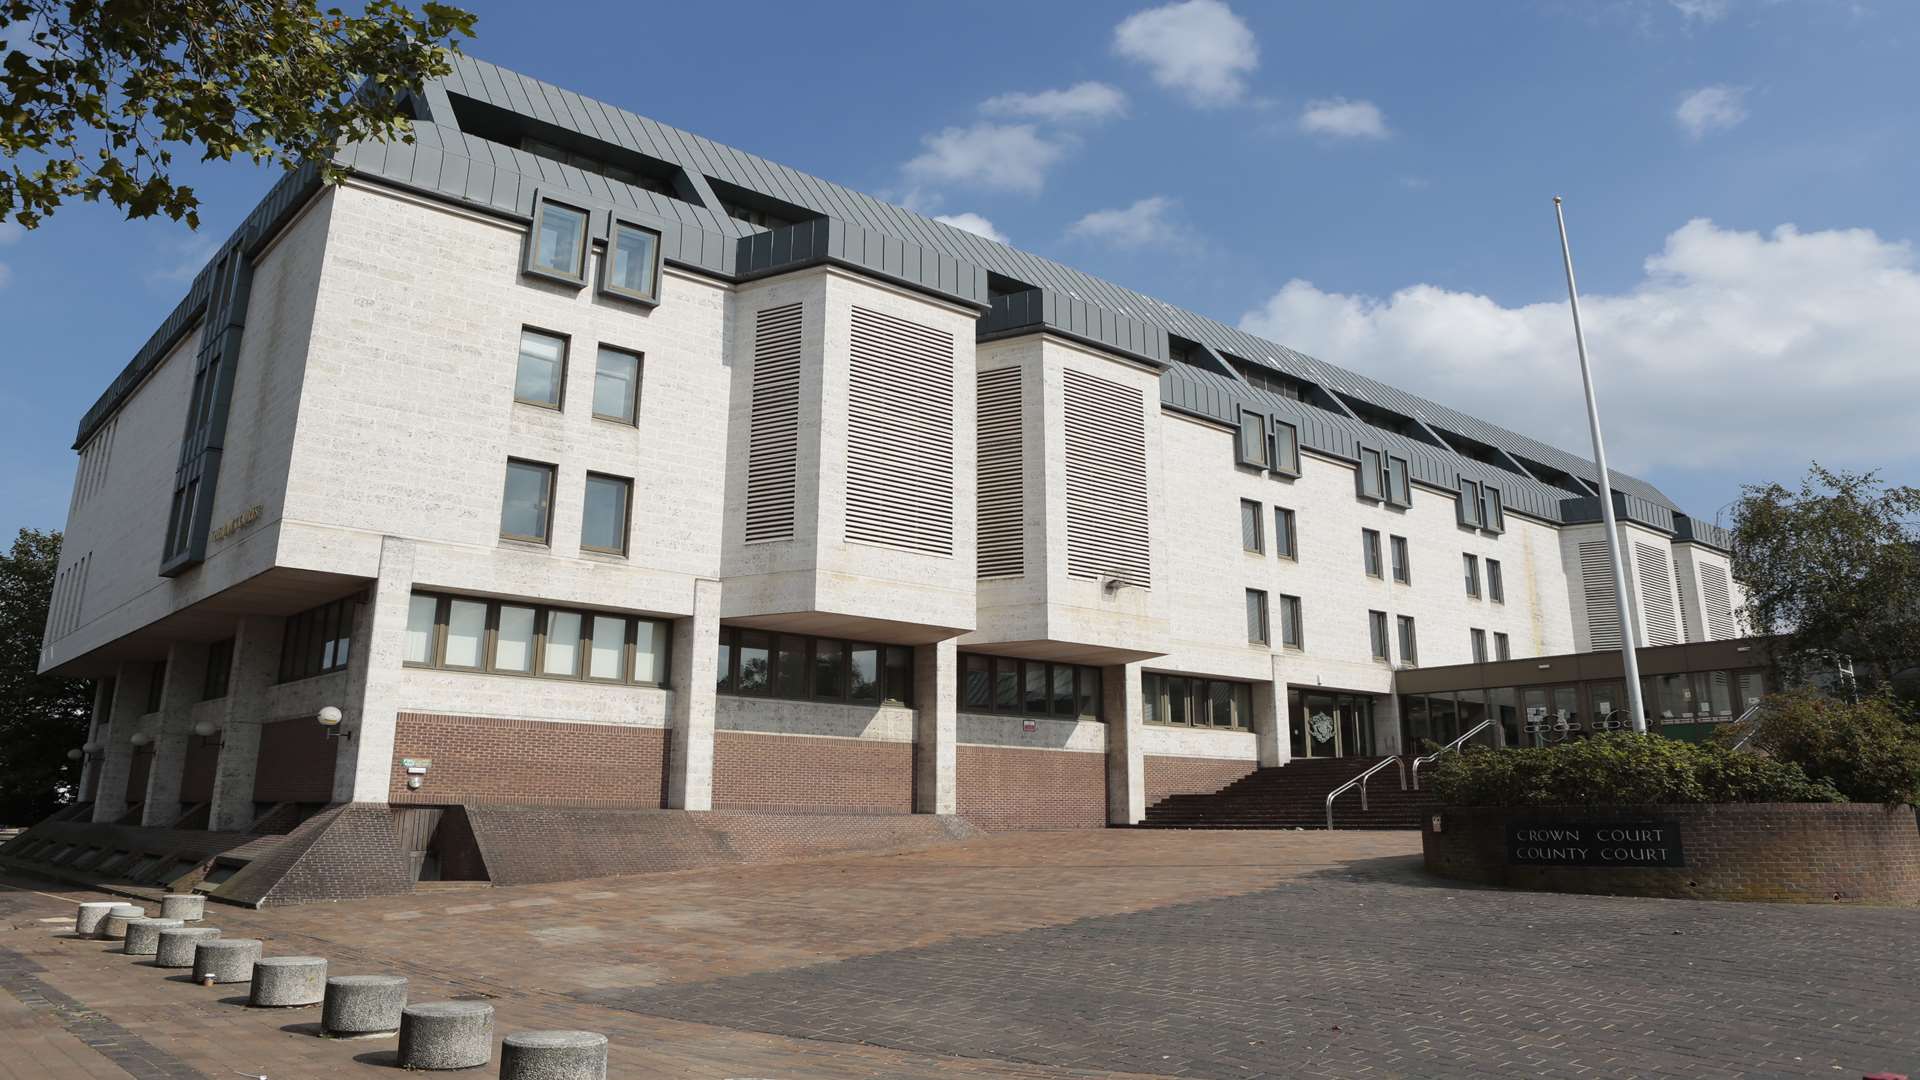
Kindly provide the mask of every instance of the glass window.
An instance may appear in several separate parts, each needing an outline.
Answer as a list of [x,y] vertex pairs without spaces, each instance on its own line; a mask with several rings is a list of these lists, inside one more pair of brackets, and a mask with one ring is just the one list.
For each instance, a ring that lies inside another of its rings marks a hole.
[[1370,611],[1368,615],[1371,652],[1374,660],[1389,660],[1389,651],[1387,616],[1383,611]]
[[1469,597],[1478,598],[1481,594],[1479,570],[1479,562],[1477,556],[1463,553],[1464,580],[1466,593]]
[[1276,554],[1282,557],[1293,559],[1298,559],[1295,529],[1295,515],[1292,509],[1276,507],[1274,513]]
[[1300,598],[1283,594],[1280,598],[1280,608],[1282,639],[1283,646],[1297,649],[1303,647],[1302,617]]
[[506,470],[506,479],[501,518],[501,533],[504,537],[547,543],[554,467],[546,464],[509,459]]
[[1364,498],[1378,500],[1384,497],[1382,456],[1379,451],[1362,447],[1359,452],[1359,465],[1357,479],[1359,495]]
[[547,613],[546,632],[541,671],[546,674],[573,677],[579,675],[579,645],[581,636],[582,616],[579,612],[555,611]]
[[632,424],[636,423],[641,376],[641,358],[638,354],[603,346],[598,349],[592,414],[597,418]]
[[634,297],[648,299],[656,298],[656,266],[660,239],[656,232],[617,220],[614,224],[606,283],[608,290]]
[[1368,576],[1378,578],[1383,577],[1380,532],[1370,529],[1363,529],[1363,564],[1365,572]]
[[737,646],[739,657],[736,693],[748,695],[764,695],[768,691],[770,671],[770,636],[764,632],[743,630],[738,633]]
[[1504,530],[1503,502],[1500,489],[1494,487],[1482,485],[1482,527],[1489,531],[1498,533]]
[[804,637],[782,633],[777,639],[773,696],[792,699],[805,699],[808,695],[808,640]]
[[882,655],[884,665],[883,688],[884,700],[906,704],[911,703],[913,680],[913,648],[906,646],[890,645],[883,648]]
[[557,409],[561,406],[567,343],[565,338],[529,329],[522,329],[514,389],[514,400]]
[[665,684],[666,680],[664,667],[665,653],[665,630],[661,624],[649,619],[638,619],[634,625],[635,640],[633,681],[639,683]]
[[1417,646],[1415,620],[1411,616],[1398,616],[1397,621],[1401,662],[1408,665],[1417,664]]
[[1763,673],[1758,671],[1745,671],[1737,674],[1738,696],[1735,712],[1740,714],[1760,704],[1765,692]]
[[1272,466],[1274,470],[1297,477],[1300,473],[1300,466],[1298,436],[1297,430],[1293,425],[1277,421],[1273,423],[1274,440],[1274,460]]
[[1261,503],[1242,499],[1240,503],[1240,513],[1243,548],[1246,552],[1260,553],[1264,551],[1264,540]]
[[1266,419],[1263,414],[1243,409],[1240,415],[1238,450],[1239,463],[1265,468],[1269,463],[1267,448]]
[[586,477],[582,524],[581,547],[596,551],[622,555],[626,554],[628,531],[627,520],[631,488],[631,479],[590,473]]
[[585,252],[588,215],[579,209],[543,200],[539,205],[530,262],[533,269],[575,280],[582,279]]
[[1475,663],[1485,663],[1488,659],[1486,630],[1473,627],[1470,631],[1470,642],[1472,658]]
[[626,641],[626,619],[617,616],[593,615],[591,621],[588,678],[618,680],[623,678],[624,657]]
[[1459,482],[1459,495],[1457,503],[1457,511],[1459,524],[1475,527],[1480,526],[1481,516],[1479,485],[1472,480],[1462,477]]
[[1399,536],[1391,536],[1390,541],[1394,578],[1397,582],[1410,584],[1410,561],[1407,538]]
[[1233,684],[1224,681],[1214,680],[1207,683],[1208,722],[1211,726],[1224,728],[1234,726],[1233,705]]
[[1030,713],[1044,713],[1048,711],[1048,691],[1047,664],[1035,661],[1027,661],[1023,666],[1023,711]]
[[482,642],[486,625],[487,604],[480,601],[452,599],[449,607],[444,663],[450,667],[479,668],[482,662]]
[[849,651],[850,700],[865,703],[878,702],[880,697],[879,647],[871,645],[853,644]]
[[1387,500],[1390,504],[1405,507],[1411,505],[1409,471],[1408,462],[1403,458],[1390,456],[1387,460]]
[[1494,656],[1496,660],[1503,661],[1511,659],[1510,639],[1508,634],[1503,632],[1494,632]]
[[403,662],[415,664],[431,664],[433,660],[433,643],[438,605],[438,598],[432,595],[412,594],[409,601],[408,619],[404,643]]
[[1078,704],[1074,684],[1074,669],[1072,665],[1064,664],[1054,664],[1051,669],[1052,701],[1052,713],[1063,716],[1077,716]]
[[202,700],[212,700],[225,697],[229,691],[229,686],[233,653],[235,642],[233,638],[211,644],[208,649],[206,669],[203,682]]
[[733,666],[736,632],[730,629],[722,629],[719,636],[719,649],[717,662],[716,685],[717,693],[734,693],[734,675]]
[[1169,676],[1163,679],[1167,695],[1167,723],[1177,725],[1189,725],[1191,706],[1191,680],[1185,677]]
[[1233,727],[1250,728],[1252,717],[1252,685],[1244,683],[1232,683],[1233,693]]
[[1498,560],[1487,558],[1486,567],[1488,598],[1495,603],[1504,603],[1504,584],[1501,564]]
[[1270,640],[1268,605],[1266,591],[1249,589],[1245,593],[1247,639],[1249,643],[1260,644],[1268,644]]
[[1101,713],[1101,680],[1100,669],[1093,667],[1079,667],[1077,684],[1079,701],[1078,714],[1083,717],[1098,717]]
[[994,680],[994,692],[993,705],[996,710],[1009,711],[1018,709],[1020,694],[1018,661],[1004,658],[995,658],[993,662]]
[[846,695],[846,647],[840,640],[819,639],[814,642],[813,677],[813,693],[815,697],[842,701]]
[[1162,699],[1163,693],[1161,677],[1155,674],[1147,673],[1142,675],[1143,714],[1143,723],[1166,723]]

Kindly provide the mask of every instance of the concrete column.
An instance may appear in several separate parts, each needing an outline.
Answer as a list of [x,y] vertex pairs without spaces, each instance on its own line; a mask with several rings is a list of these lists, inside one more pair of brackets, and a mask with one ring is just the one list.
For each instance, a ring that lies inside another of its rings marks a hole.
[[191,709],[203,691],[208,646],[198,642],[176,642],[169,649],[159,725],[154,732],[154,754],[149,771],[146,799],[142,808],[142,825],[160,827],[171,825],[183,813],[179,795],[191,732]]
[[1272,679],[1252,685],[1252,728],[1254,732],[1258,766],[1263,767],[1277,767],[1290,762],[1291,748],[1288,726],[1288,685],[1284,674],[1282,657],[1275,655],[1272,659]]
[[1145,814],[1145,783],[1141,736],[1143,721],[1141,663],[1102,667],[1103,712],[1107,733],[1107,762],[1108,821],[1116,826],[1139,823]]
[[1376,749],[1382,755],[1400,755],[1408,752],[1410,748],[1403,746],[1398,693],[1390,692],[1375,700],[1381,703],[1376,706],[1374,718]]
[[340,728],[352,736],[335,740],[337,753],[333,802],[386,804],[394,768],[394,747],[409,604],[412,591],[415,547],[411,541],[390,536],[383,538],[379,573],[360,609],[351,638],[346,700],[334,703],[345,714]]
[[915,648],[914,692],[918,703],[916,710],[914,764],[914,810],[918,813],[957,814],[957,767],[956,756],[958,684],[957,652],[953,638]]
[[[92,712],[86,742],[105,743],[110,722],[112,705],[117,681],[114,677],[95,680]],[[95,799],[104,753],[95,753],[84,758],[78,793],[78,802],[89,802]]]
[[133,749],[130,739],[136,730],[147,700],[151,680],[159,674],[152,662],[121,663],[115,679],[116,688],[108,727],[102,739],[106,745],[101,758],[92,821],[111,822],[125,815]]
[[666,801],[669,808],[706,812],[712,808],[715,704],[722,587],[717,579],[694,580],[693,615],[674,621],[671,649],[671,684],[673,697],[669,754],[669,780]]
[[277,674],[285,621],[277,617],[249,616],[241,619],[237,628],[229,687],[221,720],[220,747],[212,789],[209,829],[215,831],[245,831],[254,821],[254,788],[261,724],[267,718],[267,698]]

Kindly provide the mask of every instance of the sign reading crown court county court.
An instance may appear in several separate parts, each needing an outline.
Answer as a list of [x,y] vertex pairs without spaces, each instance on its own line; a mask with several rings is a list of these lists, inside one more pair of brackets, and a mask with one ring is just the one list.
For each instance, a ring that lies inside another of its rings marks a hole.
[[1588,867],[1685,867],[1679,827],[1673,821],[1603,822],[1553,820],[1507,822],[1506,834],[1509,865],[1528,865]]

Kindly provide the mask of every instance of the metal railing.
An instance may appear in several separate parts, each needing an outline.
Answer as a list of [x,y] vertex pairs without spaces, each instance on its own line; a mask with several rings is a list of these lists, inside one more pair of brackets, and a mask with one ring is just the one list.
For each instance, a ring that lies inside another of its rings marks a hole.
[[1412,768],[1412,786],[1414,791],[1419,791],[1419,774],[1422,766],[1433,762],[1447,752],[1455,751],[1470,739],[1493,726],[1495,721],[1492,717],[1482,721],[1434,753],[1415,758]]
[[1399,767],[1401,791],[1407,790],[1408,780],[1404,761],[1400,756],[1396,755],[1381,760],[1360,774],[1329,793],[1326,798],[1326,820],[1329,831],[1333,828],[1333,810],[1335,799],[1340,795],[1357,786],[1360,790],[1363,811],[1368,810],[1367,784],[1372,776],[1391,765]]
[[[1733,745],[1732,749],[1736,751],[1743,749],[1759,732],[1763,724],[1756,719],[1752,724]],[[1732,723],[1738,725],[1746,723],[1760,711],[1761,705],[1757,704],[1749,708]]]

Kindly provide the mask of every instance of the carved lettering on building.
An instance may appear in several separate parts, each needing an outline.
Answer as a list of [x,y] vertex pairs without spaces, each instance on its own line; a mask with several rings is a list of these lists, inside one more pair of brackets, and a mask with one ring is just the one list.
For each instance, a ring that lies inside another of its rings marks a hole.
[[213,529],[210,534],[210,541],[219,542],[256,523],[263,514],[263,507],[259,504],[254,504],[244,511],[230,518]]

